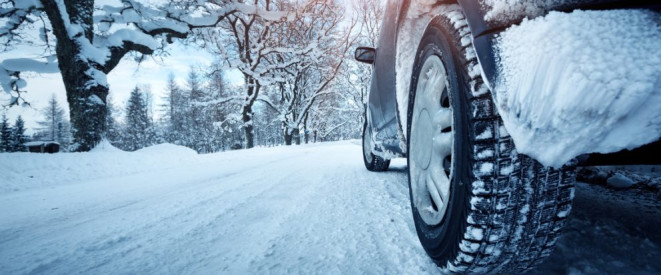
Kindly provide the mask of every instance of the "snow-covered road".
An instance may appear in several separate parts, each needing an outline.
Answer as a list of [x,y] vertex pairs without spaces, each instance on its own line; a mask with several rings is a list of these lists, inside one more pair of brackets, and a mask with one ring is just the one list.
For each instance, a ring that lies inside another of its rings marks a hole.
[[[49,274],[218,274],[319,274],[438,274],[438,269],[426,256],[417,239],[410,214],[405,159],[394,160],[388,172],[374,173],[366,171],[362,163],[359,141],[349,141],[300,146],[251,149],[199,156],[185,148],[165,144],[130,153],[107,150],[82,154],[0,154],[0,172],[3,176],[0,186],[0,274],[44,273]],[[642,201],[651,205],[646,213],[636,210],[639,200],[613,199],[610,192],[597,192],[584,185],[577,190],[577,207],[569,225],[568,237],[561,239],[558,250],[537,272],[545,273],[629,271],[652,272],[661,269],[655,261],[661,254],[659,234],[648,236],[622,229],[617,217],[603,212],[618,211],[620,203],[632,204],[624,215],[628,223],[645,218],[652,225],[632,227],[644,232],[661,224],[658,196]]]
[[[350,142],[330,144],[248,150],[197,156],[178,148],[168,152],[142,152],[136,153],[98,152],[71,158],[67,154],[40,156],[48,168],[62,170],[41,176],[35,167],[17,172],[12,180],[19,184],[35,186],[17,186],[0,194],[0,274],[43,273],[71,274],[76,273],[195,274],[212,274],[222,271],[230,274],[297,273],[423,273],[435,268],[418,243],[410,214],[404,160],[394,163],[389,172],[379,174],[366,171],[363,166],[359,146]],[[73,169],[94,165],[111,167],[101,179]],[[29,162],[33,154],[14,160]],[[12,157],[3,156],[2,163],[10,162]],[[38,184],[42,177],[51,184]],[[9,164],[16,171],[21,165]],[[142,162],[142,169],[135,169]]]

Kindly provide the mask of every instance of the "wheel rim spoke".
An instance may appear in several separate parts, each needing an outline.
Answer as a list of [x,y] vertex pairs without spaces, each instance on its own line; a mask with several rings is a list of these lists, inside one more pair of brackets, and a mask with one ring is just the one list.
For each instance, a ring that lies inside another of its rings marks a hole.
[[444,129],[452,126],[452,110],[449,108],[445,108],[441,107],[434,115],[433,122],[434,120],[434,125],[439,129]]
[[448,132],[444,133],[440,133],[436,134],[433,138],[433,146],[435,153],[440,154],[442,158],[441,159],[451,154],[451,148],[453,140],[453,133],[451,132]]
[[429,174],[435,184],[437,189],[444,201],[448,201],[447,200],[449,196],[450,182],[449,174],[445,172],[443,168],[436,165],[430,172]]
[[444,204],[441,192],[440,192],[436,182],[434,180],[431,174],[427,174],[428,177],[426,181],[426,185],[429,191],[430,196],[435,204],[437,209],[442,209]]

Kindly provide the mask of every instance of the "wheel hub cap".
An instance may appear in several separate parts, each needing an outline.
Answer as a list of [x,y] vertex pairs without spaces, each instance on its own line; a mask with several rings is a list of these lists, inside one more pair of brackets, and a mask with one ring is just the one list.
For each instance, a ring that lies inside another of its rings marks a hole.
[[411,127],[410,146],[410,176],[413,202],[424,222],[430,225],[440,224],[445,214],[451,186],[452,172],[452,153],[454,132],[452,110],[449,100],[449,94],[447,90],[447,75],[441,59],[435,54],[426,59],[420,72],[415,97]]

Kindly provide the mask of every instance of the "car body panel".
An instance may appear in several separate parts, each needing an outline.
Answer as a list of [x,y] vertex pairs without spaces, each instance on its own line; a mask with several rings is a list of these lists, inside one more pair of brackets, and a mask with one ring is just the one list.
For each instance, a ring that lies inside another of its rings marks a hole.
[[385,11],[378,42],[377,54],[373,65],[371,85],[368,97],[368,106],[367,111],[368,127],[371,127],[374,134],[374,140],[376,154],[387,152],[391,154],[403,154],[400,148],[397,132],[399,127],[397,117],[397,105],[395,93],[395,69],[396,47],[396,33],[398,25],[399,12],[403,1],[389,0],[386,4]]

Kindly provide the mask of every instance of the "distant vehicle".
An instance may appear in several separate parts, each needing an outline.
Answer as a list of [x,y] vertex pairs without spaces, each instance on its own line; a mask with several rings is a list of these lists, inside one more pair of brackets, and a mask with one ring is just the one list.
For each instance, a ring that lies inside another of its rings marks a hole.
[[[386,171],[392,158],[407,156],[411,205],[418,236],[425,250],[438,266],[447,271],[472,273],[491,272],[506,274],[529,270],[550,254],[571,209],[576,166],[636,163],[660,163],[661,147],[659,141],[646,145],[641,149],[606,155],[584,155],[559,169],[547,167],[527,155],[519,154],[493,102],[491,85],[499,80],[494,44],[499,34],[524,19],[544,15],[551,11],[630,9],[648,9],[659,12],[661,1],[568,0],[564,1],[519,1],[498,20],[485,19],[494,6],[506,1],[474,0],[438,1],[430,6],[419,6],[434,1],[388,0],[377,49],[362,46],[356,49],[355,60],[373,65],[372,77],[363,132],[363,157],[366,168],[371,171]],[[413,10],[427,11],[428,20],[411,21]],[[408,55],[401,53],[410,49],[412,54]],[[485,86],[483,94],[478,90]]]

